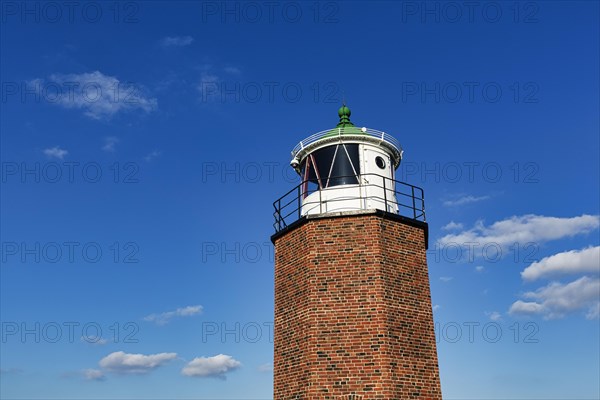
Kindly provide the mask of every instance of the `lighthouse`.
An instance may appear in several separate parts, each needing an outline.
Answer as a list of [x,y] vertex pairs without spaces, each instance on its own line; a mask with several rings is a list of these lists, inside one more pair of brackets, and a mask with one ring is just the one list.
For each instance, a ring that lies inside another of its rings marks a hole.
[[344,104],[338,111],[339,121],[336,126],[314,134],[299,142],[292,150],[290,166],[301,176],[301,183],[274,202],[275,232],[271,238],[275,248],[274,396],[274,400],[305,399],[441,399],[441,393],[426,255],[428,237],[423,190],[416,186],[395,180],[395,172],[402,159],[403,151],[398,140],[388,133],[356,125],[352,122],[350,109]]

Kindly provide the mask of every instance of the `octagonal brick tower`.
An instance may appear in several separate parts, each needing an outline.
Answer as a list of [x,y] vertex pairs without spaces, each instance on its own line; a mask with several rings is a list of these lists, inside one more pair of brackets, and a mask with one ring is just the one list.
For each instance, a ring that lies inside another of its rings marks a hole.
[[292,167],[302,176],[302,183],[275,202],[275,233],[272,238],[275,248],[274,396],[274,400],[307,399],[441,399],[441,394],[426,256],[428,229],[425,219],[423,192],[419,187],[396,181],[394,175],[402,157],[402,150],[397,140],[384,132],[354,126],[350,120],[350,110],[344,105],[338,112],[340,120],[336,127],[315,134],[300,142],[292,152]]

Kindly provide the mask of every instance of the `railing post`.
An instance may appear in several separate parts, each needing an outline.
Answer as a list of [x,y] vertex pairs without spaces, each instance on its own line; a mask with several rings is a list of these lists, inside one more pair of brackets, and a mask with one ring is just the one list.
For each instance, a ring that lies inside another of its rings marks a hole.
[[424,198],[424,194],[422,189],[421,192],[421,198],[422,208],[423,222],[426,222],[425,209]]
[[276,210],[276,215],[277,220],[278,230],[279,232],[282,228],[282,224],[281,217],[282,219],[281,212],[281,199],[278,199],[278,206]]
[[298,203],[298,219],[300,219],[301,215],[301,201],[302,203],[301,196],[301,188],[302,184],[298,186],[298,191],[297,195]]
[[416,213],[416,206],[415,197],[414,186],[411,185],[412,196],[413,210],[413,218],[415,219],[417,218]]
[[322,214],[323,213],[322,208],[322,191],[320,187],[318,188],[319,194],[319,202],[320,214]]
[[386,183],[386,178],[387,177],[383,176],[383,180],[384,198],[385,208],[386,212],[390,211],[388,209],[387,196]]

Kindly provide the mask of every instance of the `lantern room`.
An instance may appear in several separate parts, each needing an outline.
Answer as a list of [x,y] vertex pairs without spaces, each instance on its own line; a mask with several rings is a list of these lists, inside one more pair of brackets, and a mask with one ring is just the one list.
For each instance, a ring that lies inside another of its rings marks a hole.
[[293,149],[291,165],[302,178],[301,196],[301,215],[375,209],[395,213],[399,212],[395,189],[395,171],[399,165],[402,157],[402,150],[398,141],[387,133],[364,127],[358,128],[350,121],[351,111],[345,104],[338,110],[339,122],[336,127],[315,134],[303,140]]

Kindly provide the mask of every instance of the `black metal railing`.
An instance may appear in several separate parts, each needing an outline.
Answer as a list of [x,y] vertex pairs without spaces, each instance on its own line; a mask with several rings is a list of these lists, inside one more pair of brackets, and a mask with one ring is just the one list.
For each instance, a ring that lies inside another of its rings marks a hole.
[[[361,174],[357,177],[359,183],[352,185],[340,185],[322,189],[315,185],[305,181],[296,186],[274,202],[274,228],[277,233],[305,215],[328,213],[323,208],[324,203],[346,202],[359,199],[361,205],[359,209],[366,209],[373,208],[395,213],[416,220],[425,222],[425,216],[424,193],[422,188],[376,174]],[[335,198],[330,197],[337,190],[347,190],[356,187],[358,194],[349,196],[345,194]],[[368,199],[380,204],[373,206],[366,206]],[[318,196],[311,199],[307,197],[318,192]],[[327,192],[327,196],[323,200],[323,192]],[[344,178],[349,176],[337,176],[334,178]],[[378,191],[372,189],[383,189]]]

